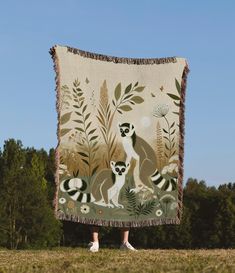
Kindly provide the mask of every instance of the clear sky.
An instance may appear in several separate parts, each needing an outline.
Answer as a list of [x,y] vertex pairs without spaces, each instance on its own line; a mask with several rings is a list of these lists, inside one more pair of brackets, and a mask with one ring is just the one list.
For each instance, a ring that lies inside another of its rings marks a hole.
[[55,105],[55,86],[53,64],[48,51],[53,44],[67,45],[89,51],[110,55],[128,57],[156,57],[177,56],[187,58],[191,71],[188,77],[188,85],[186,97],[185,157],[184,161],[185,171],[184,178],[192,177],[205,180],[208,185],[217,185],[227,182],[235,182],[235,27],[235,1],[209,0],[205,1],[167,0],[96,0],[64,0],[16,1],[8,0],[1,2],[0,9],[0,91],[1,97],[0,118],[1,122],[0,145],[2,149],[4,141],[10,138],[20,139],[24,146],[33,146],[38,149],[43,148],[47,150],[57,145],[56,129],[57,125],[57,117]]

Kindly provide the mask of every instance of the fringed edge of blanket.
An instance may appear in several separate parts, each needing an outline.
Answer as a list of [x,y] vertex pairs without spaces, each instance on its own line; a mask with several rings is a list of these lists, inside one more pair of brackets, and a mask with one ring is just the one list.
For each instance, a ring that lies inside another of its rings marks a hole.
[[[54,65],[56,88],[55,87],[56,95],[56,106],[58,123],[57,124],[57,135],[58,143],[55,152],[55,168],[56,166],[55,177],[56,189],[53,202],[55,219],[76,222],[83,224],[102,226],[119,227],[140,227],[161,225],[168,224],[180,224],[183,211],[183,174],[184,146],[185,124],[185,97],[187,81],[187,76],[189,72],[188,64],[186,62],[182,76],[181,85],[181,96],[179,117],[180,121],[179,157],[179,161],[178,166],[179,170],[178,183],[178,205],[177,216],[173,218],[153,219],[130,221],[105,220],[97,219],[90,219],[69,214],[65,214],[64,212],[58,210],[58,201],[59,179],[59,163],[60,157],[59,153],[60,137],[60,72],[59,61],[56,52],[56,45],[50,49],[49,52],[52,58]],[[173,62],[177,62],[175,57],[164,58],[146,59],[122,58],[110,56],[88,52],[73,48],[67,47],[68,51],[86,57],[106,61],[111,61],[117,63],[140,64],[160,64]]]
[[180,124],[179,131],[180,129],[179,148],[179,159],[178,168],[179,172],[178,177],[178,207],[176,223],[174,224],[180,224],[182,216],[183,210],[183,186],[184,166],[184,146],[185,126],[185,101],[187,82],[187,77],[190,70],[187,63],[187,61],[183,71],[181,83],[181,92],[180,109],[179,114]]
[[176,57],[155,58],[131,58],[121,57],[109,56],[81,50],[76,48],[70,47],[67,46],[67,52],[80,55],[80,56],[97,60],[110,62],[119,63],[133,64],[140,65],[159,64],[172,63],[176,63],[177,61]]
[[54,65],[55,76],[56,88],[55,87],[56,95],[56,103],[57,119],[58,123],[57,124],[57,139],[58,141],[57,146],[55,150],[55,173],[54,175],[56,187],[54,198],[53,200],[54,214],[57,219],[59,219],[57,214],[58,208],[58,200],[59,180],[59,163],[60,157],[59,153],[60,137],[60,72],[59,61],[57,56],[55,47],[52,47],[49,52],[52,58]]

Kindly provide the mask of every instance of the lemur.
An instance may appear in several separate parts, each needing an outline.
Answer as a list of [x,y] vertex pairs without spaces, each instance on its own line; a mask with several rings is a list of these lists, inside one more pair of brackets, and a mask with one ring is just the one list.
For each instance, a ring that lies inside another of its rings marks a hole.
[[157,161],[154,150],[152,148],[144,139],[136,135],[134,125],[130,123],[118,123],[119,129],[122,139],[123,146],[126,154],[126,162],[130,163],[132,158],[136,160],[136,164],[133,175],[134,175],[135,187],[132,191],[136,192],[147,189],[153,193],[154,192],[153,187],[153,183],[160,189],[166,191],[172,191],[176,189],[176,178],[171,177],[168,179],[164,178],[156,168],[157,164]]
[[116,162],[112,161],[110,163],[111,169],[104,169],[98,172],[97,174],[91,182],[91,192],[87,193],[83,192],[87,189],[87,184],[85,180],[80,178],[73,178],[64,180],[60,184],[60,190],[68,193],[73,200],[83,203],[87,203],[92,202],[98,205],[103,206],[114,208],[114,207],[124,208],[124,206],[118,203],[119,195],[120,191],[125,183],[125,178],[131,164],[120,161]]

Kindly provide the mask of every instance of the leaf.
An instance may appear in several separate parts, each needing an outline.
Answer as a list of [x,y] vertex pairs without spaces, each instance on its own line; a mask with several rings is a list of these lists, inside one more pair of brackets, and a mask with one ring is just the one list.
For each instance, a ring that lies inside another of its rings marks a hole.
[[151,95],[152,97],[156,97],[152,92],[151,91]]
[[88,135],[92,134],[96,131],[96,127],[95,129],[92,129],[88,134]]
[[117,109],[117,111],[121,114],[123,113],[121,111]]
[[84,133],[85,132],[82,128],[76,127],[75,128],[75,129]]
[[72,120],[75,122],[82,124],[83,122],[84,121],[78,120]]
[[174,104],[179,107],[180,105],[181,104],[174,101]]
[[144,90],[145,86],[139,86],[138,88],[137,86],[134,90],[134,91],[141,92]]
[[168,137],[164,136],[162,137],[166,139],[169,141],[170,141]]
[[138,83],[137,81],[134,86],[135,88],[138,84]]
[[168,151],[169,149],[169,148],[166,144],[165,142],[165,146]]
[[174,129],[171,133],[172,136],[174,134],[176,130]]
[[131,97],[132,95],[133,97],[133,94],[129,94],[125,96],[123,100],[125,100]]
[[84,161],[89,167],[89,162],[86,160],[82,158],[83,163]]
[[60,137],[61,137],[68,133],[71,129],[61,129],[60,132]]
[[179,112],[173,112],[174,114],[179,115]]
[[114,100],[112,100],[113,105],[116,106]]
[[91,121],[87,124],[86,129],[87,130],[89,128],[92,122]]
[[74,112],[79,116],[82,116],[82,114],[78,112]]
[[176,95],[169,93],[167,93],[168,96],[175,100],[181,100],[179,99],[181,98]]
[[121,106],[118,108],[124,111],[130,111],[133,109],[128,105],[124,105],[122,106]]
[[88,119],[91,113],[88,113],[85,117],[85,121]]
[[163,131],[168,134],[168,131],[163,128]]
[[75,105],[72,106],[75,108],[79,108],[79,106]]
[[126,88],[124,93],[126,94],[130,92],[132,87],[132,84],[129,84]]
[[68,122],[71,116],[71,113],[73,112],[68,112],[70,113],[66,113],[62,116],[61,116],[60,120],[60,124],[62,125]]
[[84,157],[88,157],[88,155],[82,152],[79,152],[77,153]]
[[170,129],[174,126],[175,122],[174,121],[170,127]]
[[91,141],[96,139],[97,137],[98,139],[98,136],[94,136],[89,140]]
[[180,96],[181,94],[181,87],[177,79],[175,77],[175,82],[176,88],[179,94]]
[[132,101],[138,104],[142,103],[143,101],[144,103],[144,99],[139,96],[135,96],[131,98]]
[[87,107],[87,105],[85,105],[82,110],[83,114],[84,113]]
[[118,101],[121,95],[121,83],[120,83],[116,86],[114,94],[115,96],[116,101]]
[[92,171],[92,175],[94,175],[94,174],[98,168],[99,166],[98,164]]

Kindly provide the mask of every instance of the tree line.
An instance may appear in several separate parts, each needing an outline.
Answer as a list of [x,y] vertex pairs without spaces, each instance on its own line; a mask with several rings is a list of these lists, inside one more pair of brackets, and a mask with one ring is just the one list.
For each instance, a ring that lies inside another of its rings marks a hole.
[[[82,224],[57,220],[54,216],[53,200],[56,188],[54,179],[55,167],[55,150],[50,148],[49,153],[43,149],[25,148],[20,140],[9,139],[4,142],[3,148],[0,152],[0,247],[5,247],[11,249],[48,248],[63,246],[86,246],[90,239],[90,226]],[[130,240],[136,247],[143,248],[213,248],[235,248],[235,183],[224,183],[217,188],[207,186],[205,181],[189,178],[183,188],[183,213],[181,225],[164,225],[130,229]],[[111,247],[115,247],[120,243],[119,232],[118,228],[102,227],[100,231],[101,244]]]

